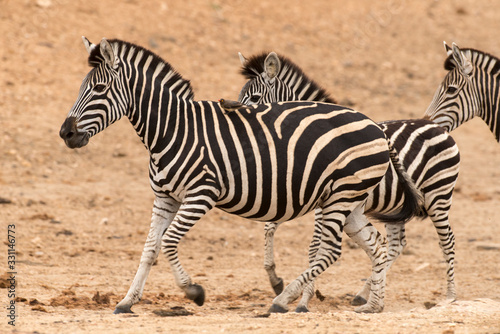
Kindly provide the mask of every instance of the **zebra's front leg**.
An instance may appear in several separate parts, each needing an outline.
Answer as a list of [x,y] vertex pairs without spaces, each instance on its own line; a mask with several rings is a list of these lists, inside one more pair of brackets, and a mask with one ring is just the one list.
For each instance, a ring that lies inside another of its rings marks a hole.
[[371,276],[367,281],[362,290],[357,295],[353,301],[360,300],[365,301],[357,305],[362,305],[355,310],[356,312],[371,313],[383,312],[384,302],[387,265],[386,267],[387,257],[386,240],[370,222],[368,221],[361,208],[357,208],[347,219],[344,229],[347,235],[361,247],[368,255],[372,263],[372,272]]
[[183,268],[178,258],[178,245],[183,236],[193,227],[198,220],[214,207],[215,203],[215,196],[211,194],[209,195],[198,193],[186,199],[180,207],[174,220],[166,230],[161,241],[161,247],[162,251],[166,256],[172,269],[176,283],[185,293],[187,298],[194,301],[199,306],[204,305],[205,295],[204,289],[200,285],[192,283],[191,279],[187,273]]
[[180,204],[170,198],[162,198],[156,197],[153,209],[150,229],[142,254],[139,267],[132,283],[124,299],[118,303],[113,314],[126,313],[133,313],[131,307],[140,300],[142,296],[146,280],[151,268],[159,253],[161,242],[161,237],[172,221],[176,214]]
[[284,286],[282,278],[278,277],[275,270],[276,267],[274,259],[274,234],[281,223],[268,222],[265,226],[265,246],[264,267],[267,273],[272,287],[276,295],[279,295],[283,290]]

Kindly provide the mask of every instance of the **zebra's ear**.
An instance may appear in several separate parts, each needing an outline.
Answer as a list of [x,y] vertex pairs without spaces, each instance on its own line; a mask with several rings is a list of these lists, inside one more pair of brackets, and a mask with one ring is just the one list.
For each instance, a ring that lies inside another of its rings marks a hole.
[[277,54],[275,52],[271,52],[266,58],[264,64],[265,71],[269,79],[273,79],[274,77],[278,75],[281,66],[280,61]]
[[447,54],[447,56],[450,56],[452,53],[452,48],[448,46],[446,42],[444,40],[443,43],[445,50]]
[[118,68],[118,64],[119,62],[114,52],[112,47],[108,41],[106,40],[108,39],[103,38],[100,43],[100,52],[103,57],[105,61],[111,68],[116,69]]
[[460,72],[466,76],[470,76],[472,74],[473,68],[471,62],[459,48],[454,42],[452,45],[452,51],[453,57],[458,66]]
[[92,43],[84,36],[82,36],[82,39],[86,49],[89,55],[90,55],[92,51],[96,46],[96,45]]
[[239,58],[242,66],[245,67],[248,63],[248,59],[243,56],[241,52],[238,52]]

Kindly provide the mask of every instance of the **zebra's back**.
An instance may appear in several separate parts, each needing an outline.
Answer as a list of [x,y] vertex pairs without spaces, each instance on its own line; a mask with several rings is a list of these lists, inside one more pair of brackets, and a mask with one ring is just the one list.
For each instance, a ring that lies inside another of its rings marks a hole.
[[[323,196],[327,193],[340,197],[345,196],[356,196],[358,187],[374,187],[387,168],[388,164],[387,142],[382,131],[374,122],[364,115],[353,110],[330,104],[311,102],[288,102],[254,106],[247,111],[224,113],[215,112],[213,119],[205,114],[204,127],[214,130],[206,133],[206,141],[210,142],[213,158],[226,176],[225,180],[231,184],[223,185],[222,189],[231,187],[232,192],[226,192],[218,199],[217,206],[225,211],[255,220],[268,221],[284,221],[292,219],[314,209]],[[219,129],[231,133],[231,136],[217,134]],[[215,138],[219,138],[218,148],[214,149]],[[354,186],[345,186],[346,182]]]

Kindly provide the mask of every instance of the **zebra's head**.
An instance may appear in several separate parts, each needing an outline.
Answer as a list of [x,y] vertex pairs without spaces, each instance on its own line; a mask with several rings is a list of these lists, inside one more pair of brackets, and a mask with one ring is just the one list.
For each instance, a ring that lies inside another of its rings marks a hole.
[[448,56],[445,62],[445,69],[449,71],[445,78],[436,91],[432,101],[425,113],[424,118],[431,120],[443,127],[448,131],[452,131],[461,124],[471,119],[480,112],[480,103],[475,81],[476,79],[474,75],[477,69],[471,61],[472,57],[470,48],[462,52],[454,42],[450,48],[445,42],[444,45]]
[[103,38],[98,46],[91,43],[87,38],[82,37],[85,46],[89,55],[88,62],[92,69],[87,75],[82,83],[77,100],[68,114],[66,119],[62,125],[59,134],[69,148],[78,148],[87,145],[90,138],[104,129],[119,119],[127,112],[126,107],[127,104],[121,90],[122,85],[120,75],[122,67],[113,47],[113,43]]
[[274,52],[270,52],[253,56],[248,59],[244,57],[241,53],[239,54],[242,67],[241,72],[248,80],[240,92],[238,101],[247,105],[278,102],[302,100],[307,101],[319,101],[323,102],[336,103],[334,99],[330,97],[328,93],[315,82],[307,77],[300,68],[286,57],[278,55]]
[[[281,63],[279,57],[275,52],[271,52],[263,59],[261,54],[262,62],[255,62],[253,57],[251,60],[246,59],[240,52],[239,55],[242,66],[242,74],[246,76],[249,80],[242,89],[239,95],[238,101],[247,105],[269,103],[279,101],[291,101],[296,100],[295,94],[282,81],[278,75],[281,69]],[[281,99],[278,94],[282,96]]]

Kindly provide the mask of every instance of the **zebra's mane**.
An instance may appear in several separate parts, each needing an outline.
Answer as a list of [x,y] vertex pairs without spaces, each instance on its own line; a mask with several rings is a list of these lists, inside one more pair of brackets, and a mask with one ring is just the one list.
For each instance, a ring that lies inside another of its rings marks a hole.
[[[107,40],[112,46],[117,45],[113,48],[117,55],[124,54],[130,55],[130,53],[136,54],[143,53],[145,57],[152,56],[152,60],[150,66],[154,68],[158,66],[163,66],[159,76],[166,75],[170,73],[171,77],[168,82],[175,82],[180,81],[187,85],[189,93],[187,97],[189,99],[194,99],[194,93],[190,81],[185,79],[167,62],[153,52],[141,46],[128,42],[116,39]],[[88,64],[92,67],[98,67],[104,60],[99,47],[94,47],[91,51],[88,58]],[[176,87],[182,87],[185,86],[181,84]],[[173,90],[174,94],[175,90]]]
[[[287,76],[295,78],[294,83],[301,79],[303,85],[310,84],[310,90],[317,90],[318,93],[313,100],[322,101],[329,103],[337,103],[335,99],[330,96],[331,95],[317,83],[311,79],[304,73],[302,69],[285,56],[278,54],[278,57],[281,63],[281,67],[278,74],[279,78],[283,80],[287,74],[294,74]],[[250,80],[258,76],[265,71],[264,64],[266,58],[269,52],[263,52],[263,53],[251,56],[247,60],[246,64],[242,67],[240,72],[246,79]],[[288,82],[287,84],[291,86]]]
[[[494,62],[494,64],[489,73],[493,75],[497,74],[500,70],[500,59],[488,53],[474,49],[470,48],[466,48],[464,49],[460,49],[466,56],[467,58],[471,60],[471,63],[475,66],[486,70],[490,65],[490,61],[485,60],[490,60]],[[453,70],[457,66],[453,58],[452,54],[445,59],[444,68],[449,71]]]

